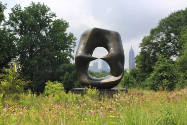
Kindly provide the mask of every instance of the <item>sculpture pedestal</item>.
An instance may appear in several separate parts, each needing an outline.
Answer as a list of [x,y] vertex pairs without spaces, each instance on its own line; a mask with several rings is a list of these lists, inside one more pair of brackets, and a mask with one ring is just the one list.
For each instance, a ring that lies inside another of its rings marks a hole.
[[[96,89],[99,91],[99,95],[102,96],[114,97],[113,96],[113,95],[118,93],[119,92],[123,92],[128,93],[128,90],[125,88],[113,88],[109,89]],[[85,88],[74,88],[70,91],[75,94],[79,94],[83,95],[87,93],[87,89]]]

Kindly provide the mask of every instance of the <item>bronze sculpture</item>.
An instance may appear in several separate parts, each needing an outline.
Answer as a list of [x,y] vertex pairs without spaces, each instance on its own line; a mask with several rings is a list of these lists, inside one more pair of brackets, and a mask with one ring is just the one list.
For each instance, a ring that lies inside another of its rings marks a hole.
[[[98,88],[99,89],[109,89],[115,86],[119,83],[123,76],[124,68],[124,53],[122,44],[121,39],[119,33],[112,31],[96,28],[92,29],[84,32],[81,37],[80,40],[76,54],[75,58],[75,62],[77,71],[78,79],[83,85],[85,85]],[[111,75],[101,78],[95,78],[89,75],[88,70],[90,60],[91,61],[97,59],[96,57],[92,57],[93,52],[96,47],[104,47],[108,52],[108,54],[102,58],[100,58],[104,60],[109,64],[111,71],[110,70]]]

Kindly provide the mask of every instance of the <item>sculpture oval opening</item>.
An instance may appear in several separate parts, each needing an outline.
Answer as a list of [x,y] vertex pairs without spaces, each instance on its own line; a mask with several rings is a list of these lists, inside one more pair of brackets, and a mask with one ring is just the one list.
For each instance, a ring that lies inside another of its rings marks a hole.
[[108,53],[108,52],[105,48],[101,47],[98,47],[94,49],[92,56],[97,58],[101,58],[107,55]]
[[100,78],[110,75],[110,68],[107,62],[103,60],[99,59],[98,59],[91,61],[89,64],[88,72],[90,76],[97,78]]

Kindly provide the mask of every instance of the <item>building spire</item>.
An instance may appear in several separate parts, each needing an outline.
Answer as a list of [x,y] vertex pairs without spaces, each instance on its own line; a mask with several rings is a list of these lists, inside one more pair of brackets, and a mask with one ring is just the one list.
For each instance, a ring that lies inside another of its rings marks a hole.
[[129,70],[133,68],[135,65],[135,58],[134,51],[132,47],[132,44],[131,47],[129,51]]

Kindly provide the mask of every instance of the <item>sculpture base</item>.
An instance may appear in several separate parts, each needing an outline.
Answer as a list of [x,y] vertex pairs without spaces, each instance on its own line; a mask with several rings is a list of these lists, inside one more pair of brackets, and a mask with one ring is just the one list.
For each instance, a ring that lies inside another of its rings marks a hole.
[[[128,90],[125,88],[112,88],[110,89],[96,89],[99,91],[99,95],[104,96],[113,97],[113,95],[118,93],[119,92],[123,92],[128,93]],[[74,88],[70,90],[72,91],[71,92],[75,94],[79,94],[83,95],[87,93],[87,89],[85,88]]]

